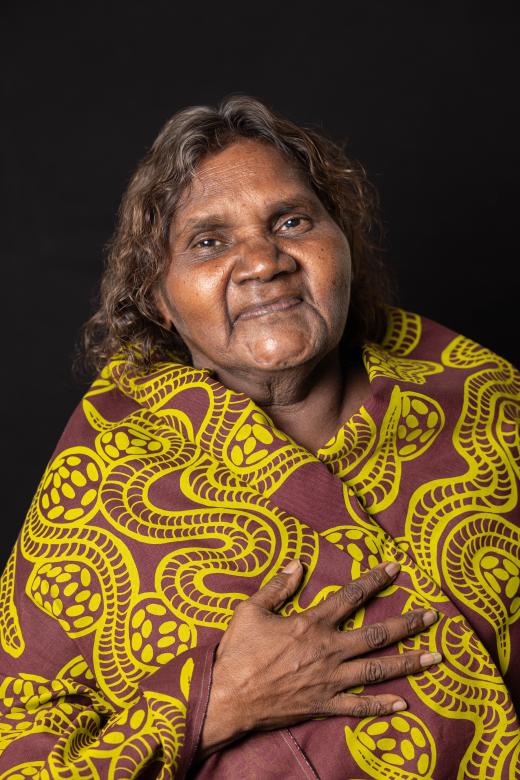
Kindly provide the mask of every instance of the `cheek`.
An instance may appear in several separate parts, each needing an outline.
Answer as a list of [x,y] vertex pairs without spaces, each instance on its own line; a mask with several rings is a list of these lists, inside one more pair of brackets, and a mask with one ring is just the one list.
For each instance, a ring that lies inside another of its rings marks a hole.
[[222,273],[216,272],[199,272],[177,271],[169,274],[167,285],[172,314],[179,329],[191,332],[198,330],[201,326],[205,328],[216,321],[225,309],[225,301],[222,291]]
[[351,259],[348,245],[343,242],[335,242],[327,249],[322,247],[318,253],[318,261],[314,266],[314,272],[312,276],[312,284],[317,302],[323,306],[324,314],[328,313],[332,316],[346,316],[350,297],[351,275]]

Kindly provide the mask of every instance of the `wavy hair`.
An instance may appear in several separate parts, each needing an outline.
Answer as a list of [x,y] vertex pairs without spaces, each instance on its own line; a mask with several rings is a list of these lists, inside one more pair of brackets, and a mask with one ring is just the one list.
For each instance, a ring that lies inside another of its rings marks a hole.
[[254,138],[272,145],[296,165],[330,214],[346,235],[351,247],[353,275],[350,306],[343,342],[350,348],[380,337],[384,326],[391,287],[388,273],[381,259],[382,228],[377,193],[360,164],[348,158],[342,147],[314,128],[300,126],[278,114],[256,98],[232,94],[215,107],[195,106],[180,110],[169,119],[136,169],[122,198],[116,228],[107,248],[107,261],[101,282],[98,309],[84,326],[82,336],[83,364],[90,369],[100,370],[116,352],[141,369],[149,369],[154,362],[173,359],[189,364],[192,358],[178,334],[164,325],[156,301],[157,290],[168,269],[170,261],[169,240],[170,225],[181,196],[193,177],[197,164],[207,155],[222,150],[241,137]]

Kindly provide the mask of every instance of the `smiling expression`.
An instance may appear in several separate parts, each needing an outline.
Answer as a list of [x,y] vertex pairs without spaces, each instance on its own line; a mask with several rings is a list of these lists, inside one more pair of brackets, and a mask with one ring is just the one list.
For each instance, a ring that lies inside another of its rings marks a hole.
[[227,374],[259,372],[275,373],[308,363],[315,364],[339,345],[345,326],[350,296],[351,256],[347,238],[313,191],[300,171],[273,146],[253,139],[240,139],[221,151],[207,156],[198,164],[193,180],[182,196],[172,222],[170,233],[171,264],[158,294],[158,303],[166,324],[173,325],[189,349],[194,366],[213,369],[222,378]]

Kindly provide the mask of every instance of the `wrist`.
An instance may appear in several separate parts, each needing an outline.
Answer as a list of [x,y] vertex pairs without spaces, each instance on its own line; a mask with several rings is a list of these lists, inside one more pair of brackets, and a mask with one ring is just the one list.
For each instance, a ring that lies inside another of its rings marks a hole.
[[230,744],[246,734],[251,728],[246,721],[244,708],[241,704],[239,698],[230,686],[219,679],[219,674],[215,675],[215,668],[213,676],[205,719],[203,725],[197,756],[198,761],[205,760],[208,756]]

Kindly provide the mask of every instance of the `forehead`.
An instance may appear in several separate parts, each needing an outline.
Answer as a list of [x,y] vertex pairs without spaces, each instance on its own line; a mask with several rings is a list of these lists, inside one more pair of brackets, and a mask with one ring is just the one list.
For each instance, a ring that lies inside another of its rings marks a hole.
[[220,152],[208,155],[197,166],[192,180],[181,197],[176,211],[175,220],[178,226],[202,207],[205,211],[223,209],[236,209],[247,204],[279,199],[288,196],[305,193],[309,197],[315,197],[301,171],[277,149],[272,145],[251,139],[240,139]]

